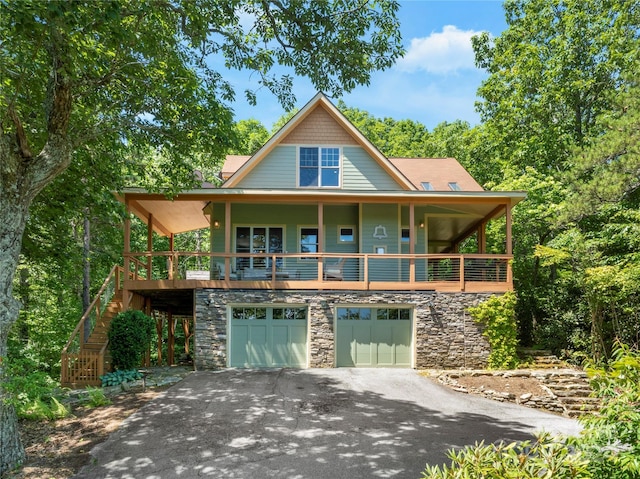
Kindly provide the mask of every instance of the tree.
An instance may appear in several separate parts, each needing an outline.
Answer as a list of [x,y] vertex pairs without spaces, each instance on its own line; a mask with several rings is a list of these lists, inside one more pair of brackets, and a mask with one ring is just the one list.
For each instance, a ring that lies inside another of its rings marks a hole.
[[[88,158],[109,163],[114,170],[122,171],[135,166],[127,162],[136,151],[146,154],[151,149],[162,153],[163,162],[157,173],[172,177],[165,192],[171,194],[194,182],[191,152],[206,151],[211,159],[219,160],[233,143],[231,102],[236,94],[217,67],[221,65],[256,72],[262,85],[272,91],[286,108],[294,105],[290,76],[275,77],[272,68],[277,62],[310,79],[317,88],[335,96],[368,82],[372,71],[389,67],[402,52],[396,16],[397,4],[389,0],[370,2],[355,0],[311,2],[249,1],[244,2],[136,0],[95,2],[39,1],[3,1],[0,5],[0,196],[0,359],[6,356],[7,336],[18,315],[19,304],[13,297],[13,282],[29,208],[37,195],[85,151]],[[20,461],[23,455],[16,430],[15,413],[4,403],[5,390],[0,386],[0,473]],[[0,361],[0,385],[6,370]],[[253,91],[244,92],[251,101],[256,99]]]
[[[473,39],[477,65],[490,73],[477,93],[482,98],[477,106],[484,122],[479,129],[483,144],[490,145],[476,163],[498,162],[503,176],[502,181],[493,181],[497,190],[526,186],[530,197],[515,209],[514,222],[514,282],[517,285],[522,338],[527,344],[536,339],[534,332],[543,332],[547,338],[557,338],[575,324],[577,330],[583,327],[588,308],[586,307],[585,284],[569,273],[579,263],[583,268],[589,255],[577,258],[578,252],[584,250],[571,243],[566,243],[575,252],[577,260],[559,265],[534,254],[536,245],[550,246],[570,225],[558,221],[560,210],[569,190],[565,175],[576,163],[574,152],[598,142],[606,127],[600,119],[615,112],[614,92],[624,90],[629,84],[627,73],[633,70],[639,48],[638,28],[640,12],[636,3],[621,0],[513,0],[504,3],[508,27],[498,38],[492,39],[486,33]],[[561,244],[571,237],[558,238]]]
[[498,38],[492,39],[487,32],[473,38],[477,66],[487,70],[489,77],[482,84],[478,92],[482,99],[478,104],[482,119],[499,139],[497,156],[519,171],[526,166],[561,169],[574,145],[583,145],[596,126],[596,117],[611,108],[609,92],[621,85],[620,74],[628,70],[638,49],[637,27],[640,13],[635,2],[623,0],[509,0],[504,5],[508,27]]

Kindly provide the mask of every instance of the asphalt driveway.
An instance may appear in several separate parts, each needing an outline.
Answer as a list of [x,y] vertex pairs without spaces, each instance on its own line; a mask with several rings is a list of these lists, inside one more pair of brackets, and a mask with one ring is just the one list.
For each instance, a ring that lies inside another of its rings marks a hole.
[[92,451],[93,459],[75,478],[134,478],[155,479],[209,477],[220,478],[251,478],[272,477],[292,479],[315,478],[419,478],[426,463],[443,464],[447,450],[483,440],[487,442],[528,439],[535,430],[576,434],[580,427],[576,421],[516,405],[500,403],[450,391],[407,369],[327,369],[285,370],[230,370],[194,373],[131,416],[115,434]]

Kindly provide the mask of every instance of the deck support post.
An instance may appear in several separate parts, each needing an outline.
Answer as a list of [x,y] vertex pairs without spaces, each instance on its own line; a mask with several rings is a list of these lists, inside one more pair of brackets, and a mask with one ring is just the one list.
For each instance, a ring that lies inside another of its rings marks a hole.
[[167,361],[169,366],[174,365],[174,361],[175,335],[175,322],[171,309],[167,313],[168,338],[168,342]]
[[[149,214],[148,218],[147,227],[147,252],[150,253],[153,251],[153,223],[154,219],[152,214]],[[147,258],[147,279],[152,279],[152,262],[153,258],[150,254]]]

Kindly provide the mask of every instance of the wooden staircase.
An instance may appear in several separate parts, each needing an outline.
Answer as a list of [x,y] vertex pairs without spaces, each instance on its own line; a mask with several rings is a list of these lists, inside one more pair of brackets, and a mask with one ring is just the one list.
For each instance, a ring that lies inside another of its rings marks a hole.
[[[123,310],[123,293],[120,287],[121,268],[115,266],[101,288],[90,307],[83,315],[62,352],[61,359],[61,385],[65,387],[78,388],[101,385],[100,376],[111,370],[111,360],[108,348],[108,330],[112,319]],[[109,285],[115,283],[113,294],[104,308],[101,307],[101,298]],[[86,341],[83,340],[84,327],[91,327],[91,332]]]

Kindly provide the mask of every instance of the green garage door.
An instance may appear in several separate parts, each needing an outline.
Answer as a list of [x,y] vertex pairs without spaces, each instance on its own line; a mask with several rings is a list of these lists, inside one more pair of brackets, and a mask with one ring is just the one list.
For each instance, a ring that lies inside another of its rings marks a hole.
[[336,363],[338,367],[411,367],[411,310],[407,308],[337,308],[336,355]]
[[229,362],[231,367],[251,368],[272,367],[285,367],[304,368],[307,364],[307,308],[273,307],[233,307],[231,311],[230,326],[230,343]]

